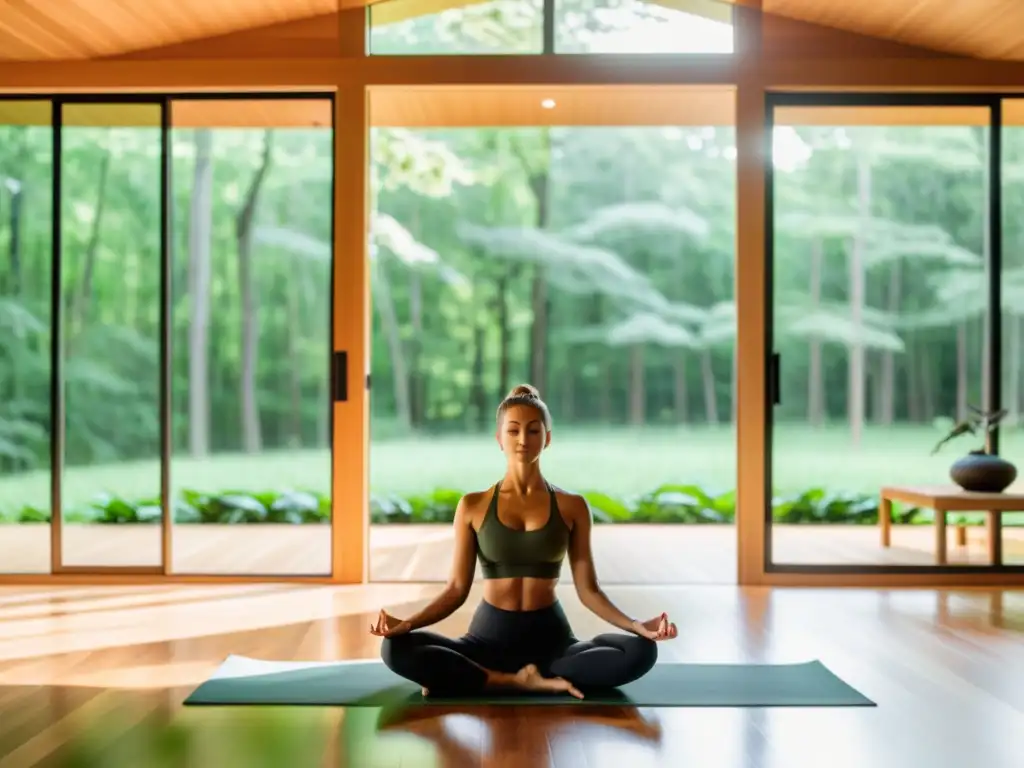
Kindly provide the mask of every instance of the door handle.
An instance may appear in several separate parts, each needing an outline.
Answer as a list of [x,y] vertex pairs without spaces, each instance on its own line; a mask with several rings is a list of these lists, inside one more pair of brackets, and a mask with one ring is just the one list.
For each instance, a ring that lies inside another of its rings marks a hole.
[[348,399],[348,357],[346,351],[334,351],[333,356],[333,398],[335,402],[346,402]]

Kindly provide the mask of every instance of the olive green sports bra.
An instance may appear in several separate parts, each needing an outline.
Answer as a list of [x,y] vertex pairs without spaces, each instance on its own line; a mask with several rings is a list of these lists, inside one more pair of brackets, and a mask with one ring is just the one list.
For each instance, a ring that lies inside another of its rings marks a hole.
[[570,531],[559,511],[554,490],[549,484],[550,501],[549,518],[543,527],[530,531],[521,531],[510,528],[501,522],[498,516],[499,482],[495,487],[488,509],[476,535],[478,559],[485,579],[530,577],[552,579],[560,576],[562,562],[568,550]]

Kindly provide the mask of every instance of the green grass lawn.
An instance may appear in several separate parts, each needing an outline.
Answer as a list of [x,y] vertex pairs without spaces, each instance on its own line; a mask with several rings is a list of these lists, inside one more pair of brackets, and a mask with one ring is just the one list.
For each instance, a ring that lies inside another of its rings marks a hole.
[[[552,482],[568,489],[594,489],[618,495],[649,491],[664,483],[695,483],[714,493],[736,487],[736,442],[732,428],[710,429],[690,427],[677,429],[558,430],[545,460],[545,472]],[[883,484],[948,482],[948,465],[976,445],[967,437],[945,447],[938,456],[928,456],[940,433],[928,427],[872,428],[865,433],[861,446],[854,449],[845,430],[782,426],[774,431],[774,485],[783,492],[813,487],[872,492]],[[370,454],[371,487],[374,493],[410,494],[440,488],[464,490],[483,489],[497,480],[503,472],[503,457],[491,435],[374,440]],[[302,488],[329,493],[331,472],[330,453],[325,451],[294,451],[244,455],[219,455],[203,460],[176,457],[171,464],[174,486],[208,491]],[[69,504],[81,503],[102,492],[133,500],[159,494],[159,464],[155,460],[68,469],[62,490]],[[0,480],[0,509],[10,509],[30,504],[46,507],[49,497],[49,473],[37,472]],[[1004,433],[1001,454],[1024,466],[1024,431]]]

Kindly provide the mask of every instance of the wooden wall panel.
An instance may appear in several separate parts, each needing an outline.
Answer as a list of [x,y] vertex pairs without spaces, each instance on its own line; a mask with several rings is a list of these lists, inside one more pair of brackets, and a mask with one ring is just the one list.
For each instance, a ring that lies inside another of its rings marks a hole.
[[948,57],[946,53],[811,23],[769,13],[763,13],[761,20],[761,53],[766,59],[785,58],[827,58],[850,59],[880,57],[885,58],[910,58],[914,59]]
[[370,119],[374,126],[422,128],[437,127],[572,125],[578,126],[711,125],[733,125],[735,112],[734,88],[730,86],[626,86],[621,88],[516,86],[500,88],[439,88],[430,86],[418,88],[375,88],[371,90]]
[[[342,56],[338,14],[329,13],[306,18],[159,47],[129,52],[115,58],[134,60],[145,59],[178,60],[183,59],[205,59],[209,60],[243,58],[276,59],[314,59]],[[361,17],[365,14],[361,8],[354,12]]]

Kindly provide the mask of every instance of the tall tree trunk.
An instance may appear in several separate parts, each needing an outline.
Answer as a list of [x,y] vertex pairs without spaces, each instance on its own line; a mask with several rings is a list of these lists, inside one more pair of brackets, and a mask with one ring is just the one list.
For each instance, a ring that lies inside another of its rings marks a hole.
[[15,133],[16,139],[12,142],[16,167],[13,174],[15,178],[7,179],[7,187],[10,199],[9,220],[9,260],[10,265],[9,280],[5,290],[9,296],[20,296],[23,287],[22,272],[22,255],[21,240],[22,208],[24,190],[23,181],[28,163],[27,128],[23,126],[9,129]]
[[1007,385],[1004,405],[1009,409],[1013,422],[1020,417],[1022,410],[1021,394],[1022,362],[1021,349],[1024,339],[1021,332],[1022,320],[1021,316],[1007,312],[1006,319],[1008,350],[1006,371],[1008,387]]
[[714,426],[719,423],[716,385],[711,354],[710,350],[704,349],[701,353],[701,370],[703,386],[706,417],[707,424]]
[[967,342],[967,321],[962,321],[957,325],[956,336],[957,383],[956,396],[956,408],[957,420],[964,420],[968,414],[968,365]]
[[240,284],[242,337],[241,372],[241,403],[242,447],[245,452],[254,453],[262,450],[262,439],[257,392],[258,338],[258,309],[255,291],[252,260],[253,230],[260,192],[271,162],[272,148],[272,132],[268,130],[264,132],[263,147],[260,163],[252,179],[235,222],[239,268],[238,275]]
[[[808,395],[808,407],[807,418],[811,426],[819,427],[824,423],[825,405],[825,394],[822,361],[822,344],[820,338],[812,337],[809,342]],[[812,311],[820,306],[821,297],[823,262],[823,244],[820,238],[815,238],[811,245],[810,284],[810,295]]]
[[282,288],[286,295],[288,323],[284,331],[286,342],[286,348],[288,388],[290,407],[286,425],[286,433],[290,444],[296,448],[301,447],[303,442],[302,385],[303,367],[300,354],[299,341],[302,334],[301,317],[297,284],[295,279],[285,279]]
[[373,273],[371,283],[373,294],[373,304],[379,315],[382,329],[388,345],[397,415],[401,426],[406,429],[411,428],[410,387],[409,365],[407,361],[397,314],[385,265],[378,256],[372,263]]
[[[884,350],[882,361],[879,421],[884,425],[891,426],[895,418],[895,397],[896,393],[895,374],[895,353],[890,350]],[[891,266],[887,300],[887,312],[894,317],[900,310],[900,298],[902,294],[902,264],[901,260],[896,260]]]
[[929,424],[934,418],[936,414],[935,372],[933,365],[932,355],[929,350],[929,346],[926,342],[921,348],[919,371],[921,386],[922,421]]
[[[25,178],[28,164],[27,149],[27,128],[23,126],[10,128],[14,135],[12,142],[14,168],[12,172],[14,177],[6,180],[10,203],[8,216],[9,224],[9,270],[6,286],[0,281],[0,295],[5,295],[19,300],[28,299],[31,291],[25,289],[22,260],[22,206],[24,194],[24,187],[21,179]],[[18,366],[12,364],[9,369],[10,388],[7,393],[0,392],[0,397],[8,394],[11,400],[20,401],[25,397],[27,373]],[[10,463],[12,467],[19,467],[26,465],[28,460],[16,459]]]
[[543,394],[547,367],[546,363],[548,318],[549,303],[547,285],[543,267],[537,264],[532,282],[531,291],[531,305],[533,309],[533,321],[531,326],[530,347],[530,380]]
[[[410,289],[410,317],[412,329],[412,335],[409,341],[409,425],[413,428],[418,428],[425,423],[425,374],[423,370],[424,325],[422,273],[417,269],[409,269]],[[411,233],[419,240],[422,232],[419,202],[413,210]]]
[[423,370],[423,296],[422,275],[418,269],[410,269],[409,273],[410,315],[412,334],[408,344],[409,356],[409,403],[408,408],[409,414],[408,423],[410,427],[417,428],[424,423],[424,383],[425,376]]
[[645,375],[644,346],[641,342],[630,346],[629,407],[629,423],[635,427],[642,427],[645,421]]
[[911,423],[922,423],[921,407],[922,395],[920,388],[920,377],[918,373],[919,361],[917,346],[917,335],[912,330],[908,335],[906,345],[907,349],[906,356],[906,372],[907,414]]
[[[613,417],[612,394],[614,381],[610,351],[606,346],[602,346],[597,350],[599,375],[598,386],[599,391],[598,395],[599,407],[598,419],[600,424],[611,424]],[[594,327],[600,327],[604,322],[607,299],[601,294],[595,294],[591,301],[592,313],[590,324]]]
[[681,424],[688,422],[689,417],[687,379],[686,352],[678,349],[674,358],[674,399],[676,418],[677,422]]
[[188,286],[190,315],[189,322],[189,453],[194,457],[206,456],[210,450],[209,348],[212,218],[213,203],[212,198],[213,169],[212,164],[212,135],[210,129],[197,129],[194,134],[195,156],[192,193],[190,203]]
[[106,204],[106,194],[111,156],[109,148],[104,146],[99,162],[97,174],[94,214],[86,247],[84,252],[77,289],[72,302],[69,321],[65,326],[69,331],[68,356],[71,356],[76,339],[85,329],[88,322],[90,304],[93,294],[93,283],[95,264]]
[[864,265],[864,250],[866,246],[863,234],[871,215],[872,171],[870,155],[864,149],[859,153],[857,166],[858,212],[862,225],[854,236],[849,253],[849,301],[852,321],[855,336],[849,345],[848,376],[848,412],[852,446],[860,446],[865,419],[866,349],[856,333],[863,325],[866,294],[866,279]]
[[[531,289],[531,303],[533,319],[530,334],[530,381],[543,393],[546,387],[547,363],[548,321],[550,309],[550,303],[545,269],[539,264],[535,267]],[[551,143],[550,128],[541,128],[542,133],[540,158],[536,167],[526,167],[529,179],[529,185],[536,202],[536,228],[544,230],[550,225],[550,175]]]
[[497,316],[499,336],[499,362],[498,395],[497,400],[504,399],[511,387],[510,381],[511,351],[512,337],[509,322],[508,294],[510,277],[510,268],[505,265],[500,265],[501,273],[496,283],[497,299]]
[[[988,324],[983,317],[980,321],[982,339],[981,352],[981,383],[980,406],[988,409],[992,409],[989,403],[989,384],[991,373],[991,363],[989,351],[989,337],[990,333]],[[968,379],[970,379],[970,355],[968,350],[966,365],[968,370]]]
[[473,406],[473,412],[475,416],[475,425],[481,429],[486,429],[489,422],[489,411],[486,390],[484,384],[484,362],[485,328],[483,320],[477,319],[474,325],[473,340],[473,353],[470,395],[470,401]]

